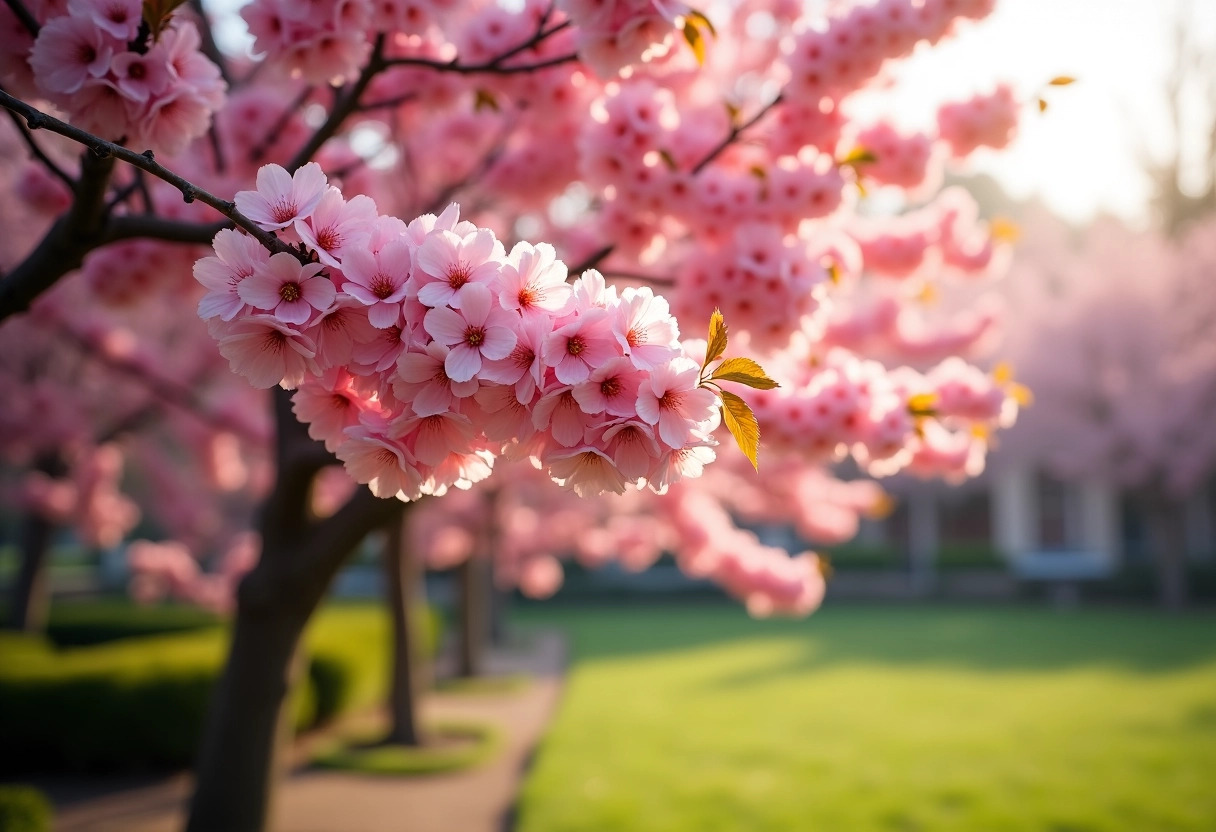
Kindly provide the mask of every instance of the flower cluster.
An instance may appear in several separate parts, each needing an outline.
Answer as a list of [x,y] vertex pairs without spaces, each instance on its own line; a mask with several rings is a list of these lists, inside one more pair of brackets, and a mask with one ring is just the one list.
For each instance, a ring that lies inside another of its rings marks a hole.
[[173,20],[155,39],[141,16],[141,0],[69,0],[65,13],[45,20],[27,56],[40,92],[64,109],[74,124],[105,137],[173,155],[207,130],[213,113],[223,106],[225,86],[217,67],[200,52],[200,37],[192,22]]
[[460,220],[457,206],[407,223],[379,213],[364,195],[345,200],[312,162],[291,175],[276,165],[262,167],[255,191],[238,192],[235,203],[246,216],[315,257],[307,264],[289,252],[269,253],[240,231],[222,230],[214,241],[215,255],[198,261],[194,274],[208,291],[198,306],[233,369],[258,387],[297,387],[296,414],[345,462],[348,473],[380,495],[411,499],[474,483],[489,475],[495,457],[509,448],[547,468],[553,479],[583,494],[647,484],[658,493],[713,458],[711,431],[718,425],[717,395],[701,385],[701,365],[681,350],[678,328],[665,300],[646,289],[614,290],[593,270],[568,285],[566,268],[547,244],[518,243],[509,254],[491,232]]
[[958,158],[965,157],[981,146],[985,146],[998,149],[1007,146],[1016,132],[1020,103],[1011,86],[1001,83],[989,94],[978,94],[964,101],[945,104],[939,108],[937,116],[939,135],[949,145],[952,155]]

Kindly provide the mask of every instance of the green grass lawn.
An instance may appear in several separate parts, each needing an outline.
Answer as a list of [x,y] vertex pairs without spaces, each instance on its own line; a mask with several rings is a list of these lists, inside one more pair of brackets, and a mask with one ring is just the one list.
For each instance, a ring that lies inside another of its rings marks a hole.
[[803,622],[753,621],[731,607],[691,606],[601,610],[529,609],[518,616],[526,626],[562,626],[573,638],[574,659],[564,701],[522,793],[519,832],[638,830],[888,832],[907,830],[1034,830],[1044,832],[1216,830],[1216,616],[1209,613],[1170,618],[1146,611],[930,608],[832,607]]

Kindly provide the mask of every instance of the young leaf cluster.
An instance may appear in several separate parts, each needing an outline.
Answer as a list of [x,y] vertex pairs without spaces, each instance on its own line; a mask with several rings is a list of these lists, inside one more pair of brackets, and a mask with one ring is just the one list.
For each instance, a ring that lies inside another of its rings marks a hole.
[[714,388],[722,398],[721,416],[724,423],[740,448],[752,464],[758,470],[757,458],[760,436],[759,426],[755,416],[746,401],[736,394],[721,389],[721,382],[739,383],[754,389],[765,390],[773,389],[779,386],[777,382],[768,377],[762,366],[752,359],[740,357],[725,359],[710,371],[709,365],[722,358],[728,345],[728,329],[720,310],[715,309],[710,321],[706,353],[701,372],[701,385]]

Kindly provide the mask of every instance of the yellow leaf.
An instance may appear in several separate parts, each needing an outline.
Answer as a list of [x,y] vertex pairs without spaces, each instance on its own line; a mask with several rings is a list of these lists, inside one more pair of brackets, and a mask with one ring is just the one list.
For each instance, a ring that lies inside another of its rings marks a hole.
[[878,161],[874,153],[868,149],[859,145],[850,150],[843,158],[838,161],[839,165],[844,166],[848,165],[853,166],[872,163]]
[[932,416],[936,414],[935,407],[938,401],[938,397],[936,393],[920,393],[912,395],[909,399],[908,404],[908,412],[914,416]]
[[1042,98],[1038,98],[1038,108],[1040,112],[1044,112],[1048,106],[1048,102]]
[[474,112],[480,112],[484,107],[496,112],[500,110],[499,104],[493,94],[483,89],[479,89],[475,91]]
[[738,125],[741,113],[740,107],[730,102],[725,102],[725,107],[729,117],[731,126],[734,127]]
[[1009,219],[1001,217],[997,217],[992,219],[990,223],[990,235],[994,240],[1011,244],[1017,242],[1021,235],[1021,231],[1018,225]]
[[144,0],[142,7],[142,16],[154,41],[158,39],[160,34],[164,29],[176,8],[184,4],[185,0]]
[[1062,75],[1055,77],[1049,81],[1049,86],[1067,86],[1075,83],[1076,79],[1070,76]]
[[1014,371],[1011,363],[1007,361],[1002,361],[994,368],[992,373],[994,381],[999,385],[1005,385],[1012,381],[1014,376]]
[[721,357],[725,351],[728,344],[728,333],[723,316],[719,309],[715,308],[710,321],[707,345],[706,358],[702,366],[704,367]]
[[725,391],[721,393],[723,401],[722,414],[723,421],[745,455],[758,471],[757,455],[760,437],[759,427],[754,414],[742,398],[734,394]]
[[1010,385],[1007,391],[1010,396],[1022,407],[1029,407],[1033,405],[1034,401],[1034,396],[1032,391],[1027,386],[1017,383]]
[[704,65],[706,53],[705,41],[700,31],[692,21],[687,21],[684,26],[683,31],[683,35],[686,41],[692,49],[697,61],[698,65]]
[[766,169],[759,165],[754,165],[749,168],[749,173],[753,176],[762,181],[766,180],[768,175]]
[[675,171],[678,166],[674,157],[669,150],[660,148],[658,152],[660,157],[665,164],[668,170]]
[[938,298],[938,289],[931,283],[925,282],[915,296],[916,300],[925,304],[933,304]]
[[840,268],[834,260],[828,264],[827,269],[828,276],[831,282],[835,285],[839,285],[842,281]]
[[717,381],[727,381],[740,383],[755,389],[767,390],[777,388],[779,384],[767,376],[762,367],[752,359],[744,358],[733,358],[725,360],[714,372],[711,378]]
[[977,439],[984,440],[988,440],[991,433],[987,425],[980,423],[972,424],[970,431],[972,436]]
[[869,193],[859,177],[855,183],[857,188],[859,197],[865,198]]
[[870,519],[877,520],[882,520],[889,516],[894,510],[896,506],[896,500],[884,491],[874,504],[864,511],[865,516]]
[[830,579],[834,573],[834,569],[830,558],[826,555],[816,553],[816,567],[822,578],[826,581]]
[[692,22],[699,26],[703,26],[713,37],[717,37],[716,29],[713,24],[702,12],[695,10],[689,10],[687,16]]

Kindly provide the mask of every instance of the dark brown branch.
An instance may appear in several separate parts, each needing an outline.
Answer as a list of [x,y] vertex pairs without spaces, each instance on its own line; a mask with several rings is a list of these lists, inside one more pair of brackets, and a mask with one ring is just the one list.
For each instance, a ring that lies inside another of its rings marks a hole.
[[307,85],[283,111],[275,122],[259,142],[252,147],[249,154],[249,161],[256,163],[263,159],[274,141],[283,130],[292,116],[307,100],[314,90],[313,85]]
[[0,321],[10,316],[27,310],[32,302],[65,274],[79,267],[85,255],[99,244],[105,222],[105,195],[114,165],[113,157],[100,157],[86,151],[82,156],[80,178],[76,186],[73,202],[69,210],[56,221],[29,255],[0,281]]
[[202,53],[216,65],[229,88],[233,87],[233,81],[226,57],[219,48],[215,39],[210,19],[205,10],[203,0],[190,0],[190,5],[199,20],[199,30]]
[[615,249],[615,244],[608,244],[593,253],[583,261],[568,270],[570,275],[576,277],[580,275],[587,270],[596,268],[599,265],[611,255]]
[[54,175],[74,190],[77,182],[53,161],[37,144],[28,128],[13,111],[7,110],[8,115],[18,129],[23,140],[33,155]]
[[385,36],[382,32],[376,37],[371,54],[358,79],[346,90],[338,96],[326,120],[314,133],[306,144],[297,153],[286,167],[289,172],[293,172],[310,161],[324,143],[334,136],[348,117],[356,111],[360,98],[376,75],[384,69],[386,65],[383,55]]
[[28,32],[36,38],[40,32],[40,27],[36,19],[33,15],[20,0],[4,0],[23,26]]
[[699,173],[731,145],[736,141],[741,134],[753,126],[779,104],[783,102],[783,96],[779,95],[763,107],[747,121],[733,126],[727,136],[693,167],[691,171],[694,175]]
[[477,74],[482,73],[502,75],[531,73],[576,61],[579,57],[575,52],[529,64],[505,66],[501,65],[499,58],[480,64],[472,64],[464,65],[454,61],[447,62],[415,57],[405,57],[390,59],[386,62],[391,66],[410,66],[460,74]]
[[50,116],[1,90],[0,104],[24,117],[31,129],[47,129],[73,140],[91,149],[95,157],[119,159],[156,177],[178,189],[187,203],[199,201],[213,208],[251,235],[271,252],[291,252],[290,247],[237,211],[233,202],[221,199],[171,171],[156,162],[151,151],[139,153],[123,146],[106,140]]
[[201,223],[192,223],[168,219],[152,215],[124,215],[111,218],[106,228],[103,239],[105,243],[129,239],[154,239],[168,242],[209,245],[220,230],[233,227],[231,222]]

